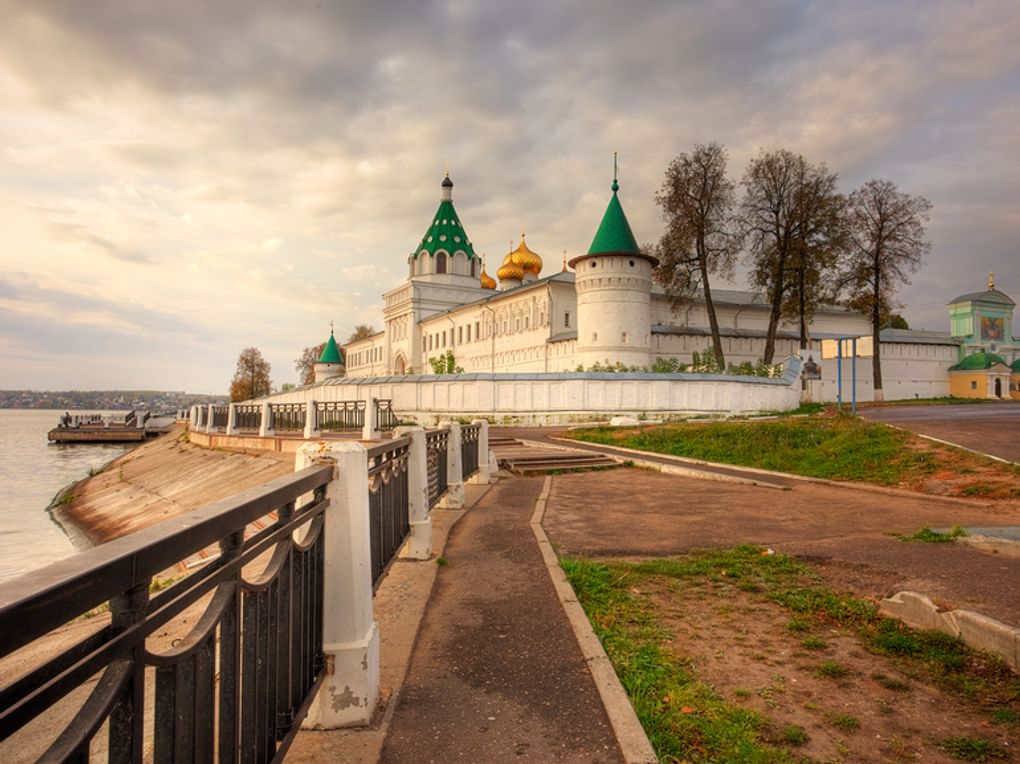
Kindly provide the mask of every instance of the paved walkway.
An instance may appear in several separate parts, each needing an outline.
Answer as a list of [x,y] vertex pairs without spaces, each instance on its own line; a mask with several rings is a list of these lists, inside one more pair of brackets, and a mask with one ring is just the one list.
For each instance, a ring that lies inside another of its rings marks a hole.
[[528,523],[542,487],[542,478],[516,478],[499,482],[453,529],[444,555],[448,563],[440,569],[382,751],[381,762],[614,762],[622,760],[599,696],[550,581]]

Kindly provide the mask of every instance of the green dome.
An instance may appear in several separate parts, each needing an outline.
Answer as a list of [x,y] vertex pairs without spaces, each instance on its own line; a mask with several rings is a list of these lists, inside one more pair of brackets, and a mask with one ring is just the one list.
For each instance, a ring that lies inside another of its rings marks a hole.
[[617,193],[619,185],[615,177],[612,186],[613,195],[604,214],[602,221],[589,248],[588,255],[617,253],[626,254],[641,254],[637,243],[618,197]]
[[442,200],[432,222],[412,256],[413,259],[423,252],[427,252],[431,257],[442,249],[451,255],[462,250],[470,260],[475,257],[473,246],[466,233],[453,205],[452,198],[452,190],[453,184],[447,175],[442,184]]
[[996,354],[979,351],[967,356],[954,366],[949,369],[958,371],[969,370],[985,370],[997,364],[1008,366],[1005,360]]
[[336,342],[332,330],[331,335],[318,359],[318,363],[343,364],[343,360],[342,355]]
[[1020,358],[1018,358],[1012,363],[1011,368],[1014,372],[1016,372],[1020,373]]

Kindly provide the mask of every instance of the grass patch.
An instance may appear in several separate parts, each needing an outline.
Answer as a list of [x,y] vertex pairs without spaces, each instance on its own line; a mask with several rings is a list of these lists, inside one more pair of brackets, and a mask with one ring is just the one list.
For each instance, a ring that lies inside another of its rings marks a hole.
[[667,761],[689,760],[758,762],[763,763],[793,761],[794,757],[781,748],[766,742],[763,735],[766,724],[760,713],[727,703],[712,687],[697,679],[686,660],[669,649],[666,634],[656,622],[653,614],[631,594],[630,587],[635,575],[626,563],[609,565],[574,559],[563,559],[562,565],[609,656],[660,759]]
[[437,566],[443,567],[448,565],[448,559],[443,556],[437,556],[436,561]]
[[674,423],[636,428],[595,427],[573,430],[563,436],[586,442],[598,443],[713,462],[746,466],[832,480],[866,482],[889,486],[908,485],[922,489],[928,480],[948,475],[959,481],[961,475],[980,472],[983,478],[954,487],[959,494],[1007,498],[1013,496],[1020,479],[1020,468],[957,449],[927,442],[907,432],[859,418],[827,412],[823,415],[778,419],[769,421]]
[[962,528],[959,524],[955,524],[952,528],[945,532],[934,531],[925,525],[911,535],[895,534],[901,541],[910,542],[935,543],[948,543],[953,541],[957,538],[964,537],[968,535],[966,530]]
[[958,736],[939,741],[939,747],[951,756],[959,760],[973,762],[987,762],[997,759],[1005,759],[1009,756],[1006,751],[987,739],[964,736]]
[[[985,712],[1007,711],[995,719],[1007,724],[1020,713],[1020,680],[997,658],[968,649],[961,641],[942,633],[909,629],[898,621],[879,616],[875,604],[830,591],[821,586],[820,577],[806,565],[784,555],[747,545],[729,549],[698,552],[675,558],[660,558],[638,562],[602,562],[565,558],[560,562],[614,665],[661,760],[773,762],[797,759],[785,739],[760,714],[728,703],[695,675],[689,661],[671,649],[670,634],[658,624],[656,603],[642,596],[643,581],[666,579],[668,586],[707,581],[746,590],[751,583],[758,596],[780,604],[792,613],[786,629],[799,633],[836,626],[858,636],[866,650],[886,657],[892,670],[910,678],[927,677],[930,681]],[[834,661],[824,661],[816,669],[820,675],[838,680],[850,674],[846,667]],[[884,673],[873,673],[870,678],[889,690],[908,691],[909,685]],[[733,692],[736,699],[746,698],[748,690]],[[836,727],[852,723],[831,721]]]
[[825,649],[828,645],[825,639],[817,636],[812,636],[804,639],[801,644],[804,648],[814,650],[820,650]]
[[845,667],[838,663],[830,660],[822,663],[815,669],[815,673],[823,677],[834,679],[844,678],[850,674],[849,670]]
[[792,724],[784,727],[780,736],[781,740],[788,745],[795,746],[805,745],[809,738],[807,733],[801,726]]
[[851,714],[842,713],[836,715],[831,718],[830,723],[835,727],[845,732],[851,732],[857,730],[860,726],[860,721]]

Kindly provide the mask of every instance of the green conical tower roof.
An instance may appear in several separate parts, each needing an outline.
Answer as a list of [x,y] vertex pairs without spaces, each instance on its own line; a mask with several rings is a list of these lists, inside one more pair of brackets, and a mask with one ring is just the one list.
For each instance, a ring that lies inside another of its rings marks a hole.
[[601,223],[589,248],[588,255],[616,253],[631,254],[641,254],[637,243],[618,197],[619,185],[614,173],[613,183],[611,187],[613,194],[602,219]]
[[412,257],[416,257],[424,251],[433,257],[438,250],[444,250],[450,254],[463,250],[469,259],[476,257],[473,246],[466,233],[452,202],[452,182],[447,174],[442,183],[441,203],[422,239]]
[[331,335],[318,359],[318,363],[326,363],[343,365],[343,360],[342,355],[331,328]]

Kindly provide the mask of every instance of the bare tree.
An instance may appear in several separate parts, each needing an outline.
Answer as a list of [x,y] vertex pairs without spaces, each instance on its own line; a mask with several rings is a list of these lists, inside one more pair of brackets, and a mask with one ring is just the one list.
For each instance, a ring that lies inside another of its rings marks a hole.
[[347,341],[349,343],[368,338],[376,333],[372,326],[363,324],[359,324],[354,329]]
[[669,163],[661,189],[654,195],[666,224],[666,229],[655,251],[660,263],[655,274],[657,281],[662,284],[674,308],[687,303],[700,286],[704,295],[712,337],[713,351],[719,364],[724,367],[725,363],[718,322],[710,286],[710,274],[719,274],[725,278],[731,276],[739,241],[732,222],[735,203],[735,184],[726,175],[727,153],[724,147],[714,142],[707,145],[697,144],[690,154],[682,153]]
[[751,283],[765,291],[770,305],[770,313],[763,356],[764,364],[772,363],[775,351],[775,338],[781,316],[798,316],[801,326],[801,341],[807,341],[807,327],[822,284],[828,258],[838,252],[841,227],[839,216],[842,201],[835,187],[837,176],[824,165],[812,165],[803,156],[781,149],[762,153],[750,162],[742,181],[745,192],[740,204],[741,228],[748,247]]
[[271,392],[270,365],[263,357],[260,351],[253,346],[242,350],[238,358],[236,371],[230,386],[230,401],[244,401],[267,395]]
[[925,228],[932,205],[926,198],[900,192],[893,182],[874,178],[853,191],[849,197],[848,216],[852,247],[846,268],[845,279],[850,291],[848,305],[871,317],[874,350],[873,371],[875,400],[883,400],[880,348],[880,330],[884,322],[892,317],[894,306],[893,296],[897,287],[909,283],[909,274],[915,272],[932,247],[926,236]]
[[323,342],[317,345],[304,348],[300,357],[295,360],[295,369],[299,375],[300,384],[304,385],[314,382],[314,367],[322,353],[327,343]]

